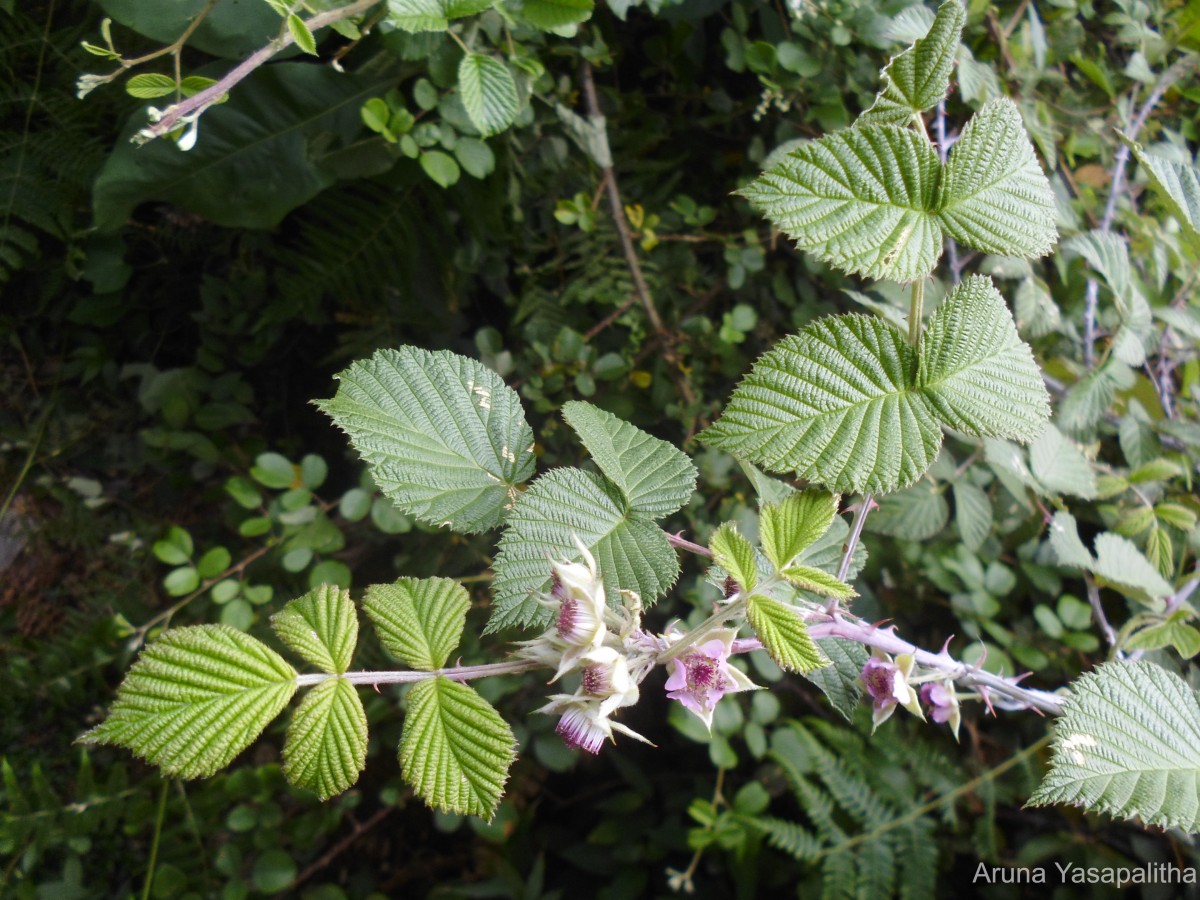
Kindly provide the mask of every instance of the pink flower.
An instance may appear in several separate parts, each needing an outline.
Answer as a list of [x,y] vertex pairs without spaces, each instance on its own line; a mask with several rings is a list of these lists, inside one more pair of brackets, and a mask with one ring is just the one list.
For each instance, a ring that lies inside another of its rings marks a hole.
[[957,741],[961,720],[960,705],[952,682],[930,682],[923,685],[920,691],[920,699],[931,711],[930,715],[934,722],[950,724],[953,733]]
[[911,654],[900,654],[894,662],[890,656],[877,652],[865,662],[861,675],[866,690],[873,700],[873,727],[877,727],[891,716],[897,705],[901,705],[918,717],[923,718],[917,693],[908,680],[912,673],[915,661]]
[[717,703],[727,693],[758,688],[742,672],[728,663],[735,632],[731,629],[723,629],[714,633],[713,638],[697,646],[690,647],[669,661],[671,674],[665,685],[668,697],[679,701],[683,706],[702,720],[710,731],[713,712]]

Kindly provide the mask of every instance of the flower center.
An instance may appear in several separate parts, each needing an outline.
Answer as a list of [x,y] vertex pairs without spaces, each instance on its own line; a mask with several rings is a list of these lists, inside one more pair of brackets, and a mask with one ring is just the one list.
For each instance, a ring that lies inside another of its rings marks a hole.
[[557,632],[560,638],[569,639],[574,633],[578,624],[578,601],[573,598],[569,598],[562,601],[557,623]]

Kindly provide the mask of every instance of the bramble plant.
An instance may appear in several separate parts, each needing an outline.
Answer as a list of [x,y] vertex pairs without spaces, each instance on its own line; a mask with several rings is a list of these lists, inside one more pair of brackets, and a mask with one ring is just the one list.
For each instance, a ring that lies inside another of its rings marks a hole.
[[[667,696],[710,727],[724,694],[756,690],[738,655],[763,648],[781,668],[810,680],[847,717],[865,691],[877,728],[899,708],[957,732],[971,702],[987,712],[1033,710],[1054,716],[1051,768],[1029,803],[1064,803],[1188,831],[1200,830],[1200,702],[1185,680],[1141,655],[1166,646],[1197,652],[1188,599],[1197,582],[1170,578],[1127,537],[1105,530],[1088,549],[1064,506],[1046,515],[1053,560],[1131,598],[1139,613],[1111,642],[1111,659],[1058,692],[1033,689],[941,650],[925,650],[854,613],[854,580],[865,560],[860,538],[876,500],[914,485],[934,466],[947,432],[1006,462],[1009,477],[1068,492],[1053,476],[1055,461],[1080,453],[1050,421],[1052,406],[1043,375],[990,276],[966,276],[926,315],[926,287],[947,245],[1023,260],[1046,256],[1057,242],[1056,200],[1014,102],[1002,97],[983,103],[950,147],[930,141],[924,118],[947,94],[966,15],[959,0],[946,0],[926,34],[889,62],[875,103],[853,124],[795,148],[740,192],[801,249],[848,274],[909,286],[907,329],[880,315],[851,314],[819,318],[762,355],[699,441],[737,457],[759,494],[757,542],[731,521],[718,525],[706,547],[665,531],[657,522],[683,508],[696,490],[697,470],[685,453],[588,402],[568,401],[561,414],[595,464],[535,473],[535,441],[517,393],[484,364],[456,354],[406,347],[380,351],[342,371],[336,395],[317,404],[350,439],[382,492],[408,516],[462,535],[499,530],[488,632],[519,626],[535,633],[502,660],[477,666],[450,665],[467,623],[468,591],[452,579],[407,579],[367,587],[361,605],[385,649],[408,668],[392,671],[353,671],[359,612],[347,589],[322,584],[271,618],[279,641],[318,672],[303,675],[267,644],[225,624],[168,629],[145,648],[120,688],[108,716],[81,740],[125,746],[173,776],[203,778],[227,766],[305,688],[288,728],[282,766],[288,780],[326,799],[353,786],[366,763],[367,721],[358,686],[407,683],[406,718],[398,752],[404,778],[432,808],[488,818],[497,810],[515,750],[514,732],[468,680],[546,669],[555,691],[536,712],[557,717],[557,732],[569,746],[596,754],[617,737],[654,742],[620,721],[660,668]],[[1110,353],[1127,367],[1145,360],[1147,306],[1128,282],[1128,249],[1109,234],[1094,231],[1067,246],[1104,276],[1122,311]],[[510,126],[519,105],[511,73],[493,57],[467,50],[457,76],[463,104],[483,137]],[[677,582],[681,550],[709,560],[712,613],[698,624],[648,628],[644,613]],[[1131,147],[1191,239],[1200,215],[1195,168],[1147,156],[1131,139]],[[187,126],[190,145],[200,114],[238,79],[201,86],[176,78],[167,88],[181,98],[141,134],[153,138]],[[388,19],[400,29],[436,32],[492,3],[394,3]],[[368,126],[415,157],[436,182],[445,163],[407,138],[411,120],[381,99],[363,110]],[[312,26],[346,21],[374,4],[361,2],[302,22],[290,6],[275,49],[312,42]],[[602,145],[603,129],[576,117],[575,127]],[[1032,476],[1017,445],[1030,445]],[[799,489],[764,472],[804,480]],[[546,26],[570,30],[577,18]]]

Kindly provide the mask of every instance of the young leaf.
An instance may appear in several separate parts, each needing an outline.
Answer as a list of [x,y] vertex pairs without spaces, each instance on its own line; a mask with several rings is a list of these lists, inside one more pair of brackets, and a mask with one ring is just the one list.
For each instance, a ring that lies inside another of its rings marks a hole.
[[782,574],[794,585],[803,590],[823,596],[835,598],[839,600],[848,600],[857,596],[857,592],[849,585],[836,578],[823,570],[808,566],[800,565],[792,565],[782,570]]
[[283,642],[306,660],[328,673],[341,674],[349,668],[357,644],[358,620],[348,590],[343,590],[334,585],[323,584],[291,602],[271,618],[272,627]]
[[929,402],[916,386],[917,357],[903,335],[877,318],[858,315],[821,318],[763,355],[737,388],[720,418],[699,437],[704,444],[745,458],[772,471],[792,472],[837,492],[884,493],[915,482],[932,463],[942,442],[942,433]]
[[131,96],[141,99],[152,99],[173,94],[177,88],[174,78],[163,74],[153,73],[141,73],[133,76],[125,83],[126,92]]
[[884,124],[907,125],[921,112],[935,105],[946,95],[966,15],[960,0],[947,0],[940,6],[929,33],[892,59],[882,72],[884,87],[871,107],[859,117],[856,124]]
[[106,720],[80,737],[84,743],[113,744],[126,747],[172,776],[185,778],[208,777],[229,764],[283,710],[295,691],[296,671],[273,650],[249,635],[226,625],[203,625],[169,630],[144,650],[127,675]]
[[1159,191],[1168,204],[1170,210],[1195,240],[1200,237],[1200,172],[1196,167],[1146,153],[1140,145],[1121,135],[1122,140],[1130,147],[1135,157],[1146,172],[1152,185]]
[[1071,804],[1125,818],[1139,817],[1144,824],[1176,827],[1187,833],[1200,829],[1200,702],[1183,679],[1148,661],[1106,663],[1075,681],[1054,728],[1051,768],[1029,801],[1029,805]]
[[757,565],[754,548],[747,539],[738,532],[736,524],[732,522],[724,522],[713,534],[708,543],[713,555],[713,562],[735,580],[744,594],[753,590],[757,582]]
[[297,47],[305,53],[316,56],[318,54],[315,39],[304,20],[293,12],[287,18],[287,27]]
[[815,641],[819,649],[831,661],[831,665],[804,673],[803,677],[819,688],[825,695],[834,709],[848,721],[853,721],[853,716],[863,689],[861,674],[869,654],[864,646],[856,642],[838,638],[823,638]]
[[288,729],[283,752],[283,773],[290,783],[313,791],[322,801],[353,787],[365,765],[368,731],[367,718],[355,686],[342,678],[330,678],[311,689],[295,711]]
[[582,556],[574,540],[580,539],[596,559],[611,606],[618,604],[620,588],[638,592],[646,606],[673,584],[679,573],[679,561],[665,534],[649,519],[630,509],[617,487],[602,477],[579,469],[561,468],[541,475],[519,499],[510,516],[493,564],[494,611],[486,630],[493,631],[509,625],[540,625],[548,621],[551,613],[537,603],[536,595],[549,590],[552,560],[580,561]]
[[795,609],[773,598],[755,594],[749,599],[748,618],[755,632],[772,658],[783,670],[805,673],[830,665],[830,661],[808,634],[807,627]]
[[797,149],[741,191],[776,227],[798,242],[796,246],[849,273],[904,282],[926,277],[933,269],[942,250],[942,231],[932,214],[940,169],[938,156],[926,138],[908,129],[882,125],[866,125],[826,135]]
[[764,552],[778,570],[789,565],[799,553],[811,545],[827,531],[837,513],[839,498],[825,491],[808,490],[789,495],[781,503],[765,503],[760,510],[760,535]]
[[611,414],[585,402],[571,401],[563,405],[562,412],[565,420],[577,434],[596,464],[608,479],[620,488],[634,511],[655,518],[675,512],[686,503],[694,491],[697,473],[695,467],[686,455],[667,442],[657,439]]
[[440,669],[460,642],[470,602],[467,590],[455,581],[445,578],[402,578],[391,584],[377,584],[368,587],[363,603],[364,611],[374,624],[384,646],[411,667],[422,670]]
[[930,322],[921,344],[918,383],[940,419],[951,428],[975,436],[1008,438],[1028,443],[1040,434],[1050,414],[1049,397],[1029,346],[1021,340],[1003,299],[988,277],[972,276],[960,283],[948,296]]
[[411,346],[378,351],[369,360],[356,362],[337,376],[342,381],[334,398],[317,403],[349,437],[368,464],[381,490],[404,510],[427,524],[447,525],[457,531],[471,533],[500,525],[517,494],[516,487],[534,473],[533,438],[516,392],[506,386],[498,375],[478,362],[446,351],[431,353]]
[[950,153],[940,184],[936,215],[949,236],[965,246],[988,253],[1031,258],[1047,255],[1057,239],[1056,212],[1053,191],[1036,159],[1018,109],[1010,99],[1002,98],[988,102],[966,125]]
[[1125,649],[1132,651],[1152,651],[1171,645],[1183,659],[1190,659],[1200,653],[1200,631],[1185,622],[1180,614],[1176,614],[1170,620],[1153,625],[1135,633],[1125,645]]
[[491,818],[498,804],[514,754],[515,738],[510,728],[491,705],[469,686],[441,676],[417,684],[408,692],[408,712],[398,753],[404,778],[428,805],[445,812]]
[[1091,553],[1083,543],[1079,536],[1076,521],[1071,514],[1061,510],[1055,513],[1049,527],[1049,543],[1060,565],[1070,566],[1091,571],[1095,561]]
[[458,70],[458,82],[461,99],[471,121],[484,137],[504,131],[514,120],[520,107],[515,82],[512,75],[505,64],[489,56],[476,53],[464,55]]

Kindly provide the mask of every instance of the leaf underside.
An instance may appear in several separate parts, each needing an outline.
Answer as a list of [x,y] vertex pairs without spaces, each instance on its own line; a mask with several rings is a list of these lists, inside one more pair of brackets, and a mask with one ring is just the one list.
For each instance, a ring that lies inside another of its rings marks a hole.
[[1144,824],[1178,828],[1186,832],[1200,831],[1200,702],[1184,680],[1149,661],[1106,663],[1074,682],[1060,718],[1054,723],[1051,768],[1029,801],[1030,805],[1070,804],[1124,818],[1140,818]]
[[380,350],[368,360],[357,362],[339,374],[340,385],[334,398],[317,403],[347,435],[369,466],[380,489],[402,509],[428,524],[448,526],[459,532],[476,532],[499,526],[514,501],[518,485],[530,477],[534,469],[532,429],[526,424],[519,396],[492,371],[476,361],[445,351],[433,353],[407,346],[396,350]]
[[228,765],[282,711],[294,693],[296,672],[283,658],[257,639],[226,625],[202,625],[169,630],[144,650],[123,681],[107,718],[81,738],[84,742],[114,744],[126,747],[173,776],[184,778],[208,777]]
[[429,806],[446,812],[491,818],[501,797],[509,766],[514,758],[515,739],[511,730],[497,712],[470,686],[439,676],[415,685],[407,695],[409,707],[399,751],[404,778]]

